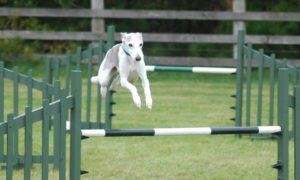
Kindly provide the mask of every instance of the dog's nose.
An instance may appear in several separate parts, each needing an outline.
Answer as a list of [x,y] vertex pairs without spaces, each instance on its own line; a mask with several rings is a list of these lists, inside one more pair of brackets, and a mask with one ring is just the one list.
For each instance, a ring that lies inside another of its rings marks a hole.
[[140,61],[141,60],[141,56],[138,55],[136,58],[136,61]]

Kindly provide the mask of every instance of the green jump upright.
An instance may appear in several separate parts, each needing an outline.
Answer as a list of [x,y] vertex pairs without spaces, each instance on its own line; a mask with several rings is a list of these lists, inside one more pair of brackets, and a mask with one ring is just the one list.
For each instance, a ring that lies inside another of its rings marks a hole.
[[78,81],[78,79],[81,79],[81,72],[79,71],[74,71],[72,72],[72,76],[71,85],[72,83],[71,89],[72,87],[71,92],[73,96],[74,105],[72,109],[71,110],[71,129],[70,160],[70,180],[80,180],[81,171],[80,167],[81,161],[81,109],[81,81]]
[[[12,88],[19,89],[19,86],[28,91],[22,95],[23,97],[19,96],[20,92],[19,90],[14,90],[7,92],[11,94],[16,100],[15,104],[17,104],[20,97],[22,98],[26,97],[26,107],[24,112],[21,111],[22,109],[13,104],[10,110],[6,110],[8,114],[6,119],[1,119],[0,128],[0,145],[1,151],[0,158],[0,162],[6,165],[6,180],[15,179],[14,174],[16,166],[20,168],[24,167],[24,179],[28,180],[32,178],[32,165],[37,164],[41,166],[41,175],[40,179],[47,180],[49,177],[49,167],[52,165],[59,170],[59,176],[61,180],[65,179],[66,175],[65,171],[66,157],[65,159],[66,149],[66,125],[67,115],[73,105],[72,96],[67,94],[65,90],[60,89],[60,82],[55,80],[54,85],[33,78],[30,70],[27,75],[22,74],[17,71],[11,70],[3,67],[3,63],[0,61],[0,83],[5,87],[7,83],[13,84]],[[41,137],[33,136],[33,131],[39,127],[41,128]],[[41,106],[36,108],[32,107],[33,102],[37,102],[36,97],[40,99]],[[24,139],[16,138],[21,130],[24,130]],[[33,143],[34,139],[32,138],[39,138],[41,145],[36,147],[36,143]],[[42,100],[37,96],[33,96],[33,90],[35,93],[39,93],[46,99]],[[4,93],[0,92],[3,95],[0,103],[4,104],[4,98],[9,96],[7,93],[4,97]],[[24,149],[24,151],[17,152],[18,148],[15,144]],[[39,153],[33,153],[33,150],[40,150]],[[6,146],[3,140],[6,135]],[[41,126],[35,126],[40,121]],[[55,97],[52,99],[47,99],[47,97]],[[49,136],[53,134],[53,138]],[[24,144],[20,142],[24,140]],[[18,93],[17,97],[14,95]],[[2,105],[1,109],[4,109]]]
[[[300,141],[300,87],[298,86],[296,86],[295,89],[295,109],[296,109],[295,113],[294,126],[295,126],[294,131],[294,154],[295,158],[294,167],[294,176],[296,180],[299,180],[300,178]],[[299,77],[300,73],[298,70],[298,75]]]
[[298,84],[300,79],[297,72],[298,68],[287,63],[287,61],[283,59],[283,60],[276,59],[276,54],[266,55],[262,49],[258,51],[253,48],[252,44],[244,44],[244,31],[240,31],[238,35],[238,54],[237,65],[236,86],[235,119],[235,126],[250,126],[255,125],[259,126],[264,125],[275,125],[278,123],[274,120],[278,118],[278,114],[275,114],[275,108],[278,103],[275,96],[278,94],[276,87],[278,80],[277,76],[279,72],[279,68],[288,68],[290,79],[294,87]]
[[278,161],[276,165],[275,166],[278,170],[278,179],[288,180],[289,178],[289,72],[287,68],[281,68],[280,70],[279,68],[278,89],[278,103],[278,116],[278,125],[281,126],[281,132],[278,138]]
[[[1,60],[0,62],[0,123],[3,123],[4,121],[4,64]],[[0,156],[1,158],[4,154],[4,138],[2,137],[0,137]]]

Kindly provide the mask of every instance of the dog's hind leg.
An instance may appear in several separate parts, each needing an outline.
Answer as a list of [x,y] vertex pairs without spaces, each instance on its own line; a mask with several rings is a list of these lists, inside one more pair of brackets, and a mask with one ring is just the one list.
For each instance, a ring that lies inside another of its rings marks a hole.
[[102,97],[106,97],[107,91],[107,87],[105,86],[101,86],[101,95]]
[[110,78],[111,80],[112,74],[113,74],[111,69],[107,69],[105,70],[100,73],[99,72],[98,78],[99,76],[99,83],[101,87],[101,93],[102,97],[105,97],[107,92],[107,88]]
[[116,90],[116,88],[120,83],[120,76],[118,75],[112,82],[110,86],[109,90]]

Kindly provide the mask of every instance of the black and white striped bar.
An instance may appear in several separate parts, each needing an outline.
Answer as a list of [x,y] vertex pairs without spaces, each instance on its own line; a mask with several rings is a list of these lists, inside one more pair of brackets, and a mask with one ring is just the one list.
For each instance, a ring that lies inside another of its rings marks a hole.
[[124,136],[162,136],[167,135],[165,136],[172,135],[203,135],[230,134],[269,134],[280,133],[281,131],[281,127],[279,126],[260,126],[256,127],[226,127],[212,128],[208,127],[186,128],[165,128],[143,129],[122,129],[118,130],[118,129],[114,130],[92,129],[81,130],[82,136],[91,137],[101,137]]

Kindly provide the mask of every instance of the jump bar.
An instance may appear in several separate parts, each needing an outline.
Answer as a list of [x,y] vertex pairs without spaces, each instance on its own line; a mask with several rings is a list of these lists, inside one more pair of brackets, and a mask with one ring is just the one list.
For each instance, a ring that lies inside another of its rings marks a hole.
[[150,66],[146,66],[146,70],[151,72],[156,71],[167,71],[184,72],[202,73],[208,73],[225,74],[231,74],[236,73],[236,68],[211,67],[191,67],[173,66],[152,66],[148,65]]
[[87,129],[81,130],[82,136],[92,137],[96,136],[101,137],[126,136],[153,136],[176,135],[204,135],[231,134],[267,134],[280,133],[281,131],[281,127],[279,126],[260,126],[256,127],[226,127],[212,128],[208,127],[188,128],[165,128],[143,129],[118,129],[114,130],[92,129]]

